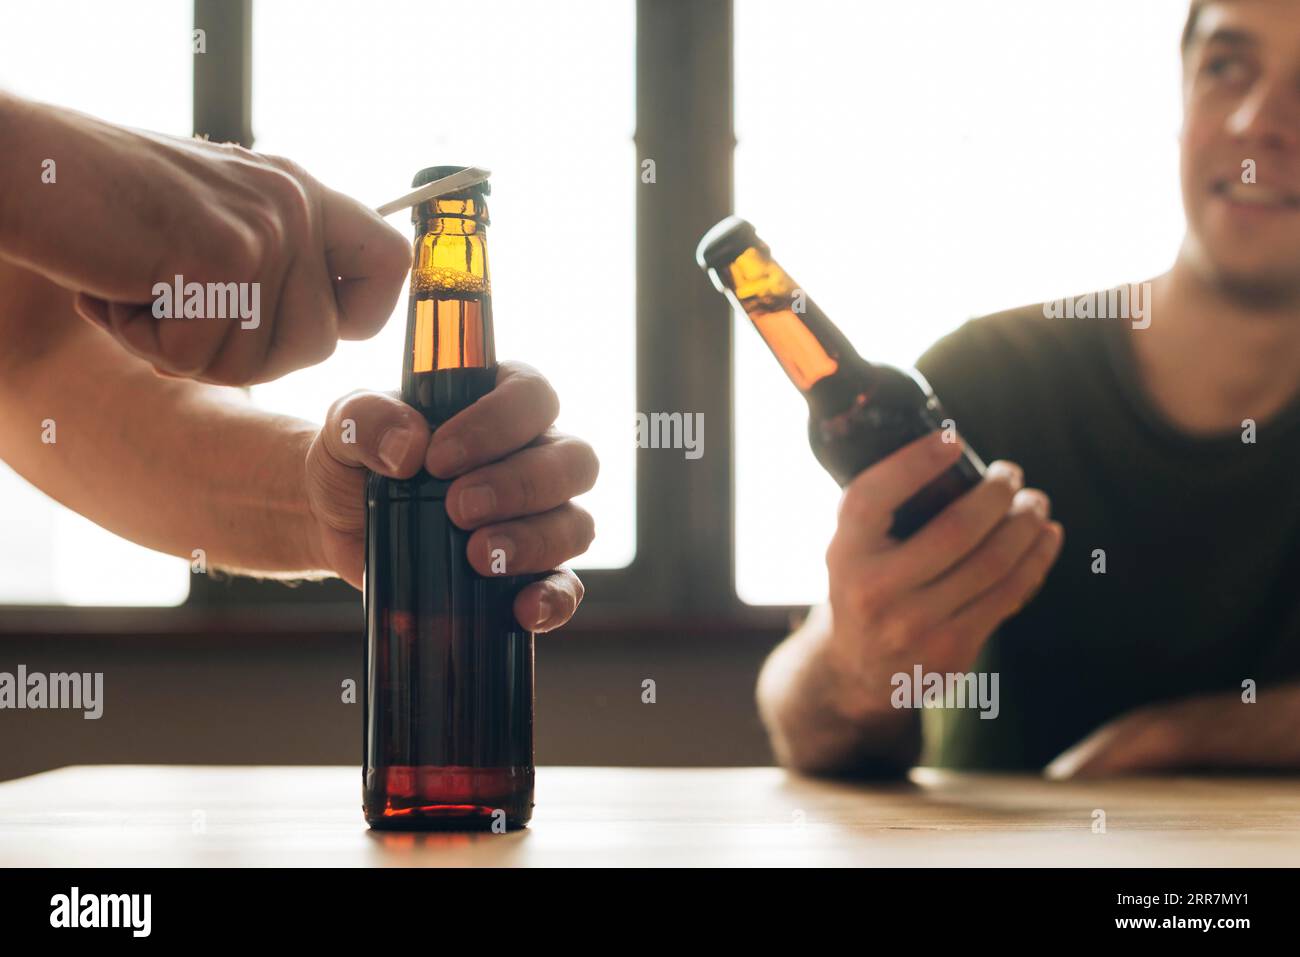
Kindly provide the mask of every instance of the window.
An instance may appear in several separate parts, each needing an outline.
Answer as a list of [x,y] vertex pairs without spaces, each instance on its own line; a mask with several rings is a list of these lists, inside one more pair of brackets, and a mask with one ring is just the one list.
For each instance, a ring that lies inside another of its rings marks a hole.
[[[193,12],[187,4],[156,0],[132,4],[129,18],[120,7],[86,0],[50,0],[37,4],[16,4],[5,9],[0,37],[0,87],[20,95],[73,108],[119,123],[181,135],[190,134]],[[49,499],[0,462],[0,543],[0,604],[139,605],[177,605],[186,598],[189,581],[188,563],[126,542]]]
[[[1038,0],[946,0],[886,6],[817,0],[783,3],[738,0],[736,7],[736,212],[750,219],[789,271],[869,359],[909,366],[937,339],[971,317],[1154,275],[1167,269],[1182,236],[1176,138],[1181,117],[1179,41],[1186,1],[1045,4]],[[805,604],[825,599],[824,552],[833,530],[839,489],[814,461],[805,437],[807,410],[743,315],[736,328],[736,580],[739,597],[755,604]]]
[[[578,567],[607,568],[628,565],[635,551],[634,410],[634,290],[633,3],[592,0],[539,4],[515,0],[494,0],[456,7],[409,1],[362,6],[352,3],[256,3],[253,24],[253,126],[257,150],[290,156],[334,188],[377,205],[409,189],[412,174],[425,166],[464,163],[493,170],[490,241],[498,357],[522,359],[542,370],[562,397],[559,429],[581,436],[596,448],[602,462],[598,485],[578,501],[595,515],[599,536]],[[399,384],[407,297],[403,294],[389,323],[374,340],[341,344],[333,358],[253,390],[262,405],[320,422],[331,401],[356,388],[395,390]],[[410,233],[409,214],[394,214],[389,222]]]
[[[726,365],[725,308],[690,261],[694,240],[725,211],[734,180],[735,211],[752,220],[790,270],[871,359],[906,365],[968,317],[1154,274],[1166,268],[1183,232],[1176,160],[1180,107],[1178,42],[1187,0],[1046,5],[1036,0],[939,0],[886,6],[818,0],[709,3],[488,0],[470,5],[285,1],[252,4],[252,125],[256,149],[291,156],[327,184],[377,205],[402,191],[417,168],[471,162],[494,170],[491,237],[499,356],[523,358],[546,373],[563,398],[559,427],[591,441],[603,462],[599,484],[582,502],[596,517],[599,537],[577,566],[590,570],[588,602],[621,615],[685,611],[777,621],[772,605],[808,604],[825,597],[824,555],[839,492],[807,450],[805,409],[745,319],[734,320],[734,369]],[[0,43],[0,84],[125,123],[185,134],[190,128],[190,5],[154,1],[128,19],[103,5],[64,0],[10,11]],[[184,563],[121,544],[0,471],[1,602],[177,602],[184,593]],[[375,340],[341,344],[330,361],[252,390],[256,403],[319,422],[332,400],[356,388],[397,388],[406,296]],[[633,449],[633,411],[708,411],[708,455],[690,463]],[[268,587],[258,600],[355,598],[352,592]],[[201,583],[190,601],[235,603],[251,592]],[[199,80],[200,104],[235,89],[226,76]],[[660,164],[652,193],[638,177],[645,157]],[[738,143],[732,165],[730,131],[733,111]],[[197,0],[208,12],[241,8]],[[220,103],[244,117],[237,95]]]

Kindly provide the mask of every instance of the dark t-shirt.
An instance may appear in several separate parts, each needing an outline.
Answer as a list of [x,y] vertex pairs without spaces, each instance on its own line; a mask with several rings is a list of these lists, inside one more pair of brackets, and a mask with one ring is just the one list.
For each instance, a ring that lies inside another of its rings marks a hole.
[[[1109,719],[1144,703],[1236,689],[1252,678],[1264,695],[1269,685],[1300,674],[1300,397],[1274,419],[1258,423],[1254,444],[1243,442],[1241,431],[1205,438],[1188,436],[1170,423],[1146,395],[1137,377],[1129,336],[1143,334],[1123,319],[1046,318],[1038,305],[971,321],[933,346],[918,363],[960,432],[986,461],[1005,458],[1024,466],[1027,485],[1045,489],[1066,535],[1062,553],[1037,598],[990,639],[973,670],[999,672],[999,717],[983,720],[974,708],[926,714],[927,734],[937,731],[928,759],[954,767],[1039,768]],[[1093,573],[1095,549],[1105,552],[1105,574]]]

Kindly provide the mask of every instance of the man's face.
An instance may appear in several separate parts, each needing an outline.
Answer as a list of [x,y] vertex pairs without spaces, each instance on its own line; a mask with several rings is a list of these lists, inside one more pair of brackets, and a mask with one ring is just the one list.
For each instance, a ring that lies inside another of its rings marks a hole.
[[[1181,171],[1184,200],[1189,226],[1188,253],[1197,269],[1217,281],[1262,294],[1300,294],[1300,0],[1221,0],[1209,4],[1202,12],[1184,61],[1185,120],[1182,135]],[[1253,160],[1255,183],[1242,182],[1247,176],[1246,160]]]

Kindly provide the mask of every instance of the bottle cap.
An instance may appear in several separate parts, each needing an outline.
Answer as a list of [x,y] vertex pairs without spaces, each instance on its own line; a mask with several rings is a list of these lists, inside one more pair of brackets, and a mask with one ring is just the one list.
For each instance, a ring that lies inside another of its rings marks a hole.
[[[440,165],[425,168],[416,173],[411,184],[412,188],[422,187],[446,179],[449,192],[455,192],[461,189],[474,188],[476,192],[481,192],[485,195],[490,195],[490,182],[486,181],[491,171],[472,166]],[[466,174],[452,181],[452,177],[462,173]]]
[[703,269],[717,268],[729,263],[747,248],[764,246],[753,226],[745,219],[735,216],[729,216],[718,223],[706,233],[697,246],[696,257],[698,265]]
[[413,179],[414,190],[376,208],[380,216],[387,216],[394,212],[423,203],[437,197],[469,190],[482,197],[490,194],[489,170],[476,167],[436,166],[420,170]]

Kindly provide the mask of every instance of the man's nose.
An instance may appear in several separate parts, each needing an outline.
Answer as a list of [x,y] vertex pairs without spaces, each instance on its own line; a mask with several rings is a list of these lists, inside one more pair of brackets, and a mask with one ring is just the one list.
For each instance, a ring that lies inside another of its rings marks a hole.
[[1279,82],[1262,82],[1255,85],[1250,93],[1228,117],[1229,132],[1236,138],[1274,150],[1294,150],[1300,142],[1300,92],[1292,85]]

